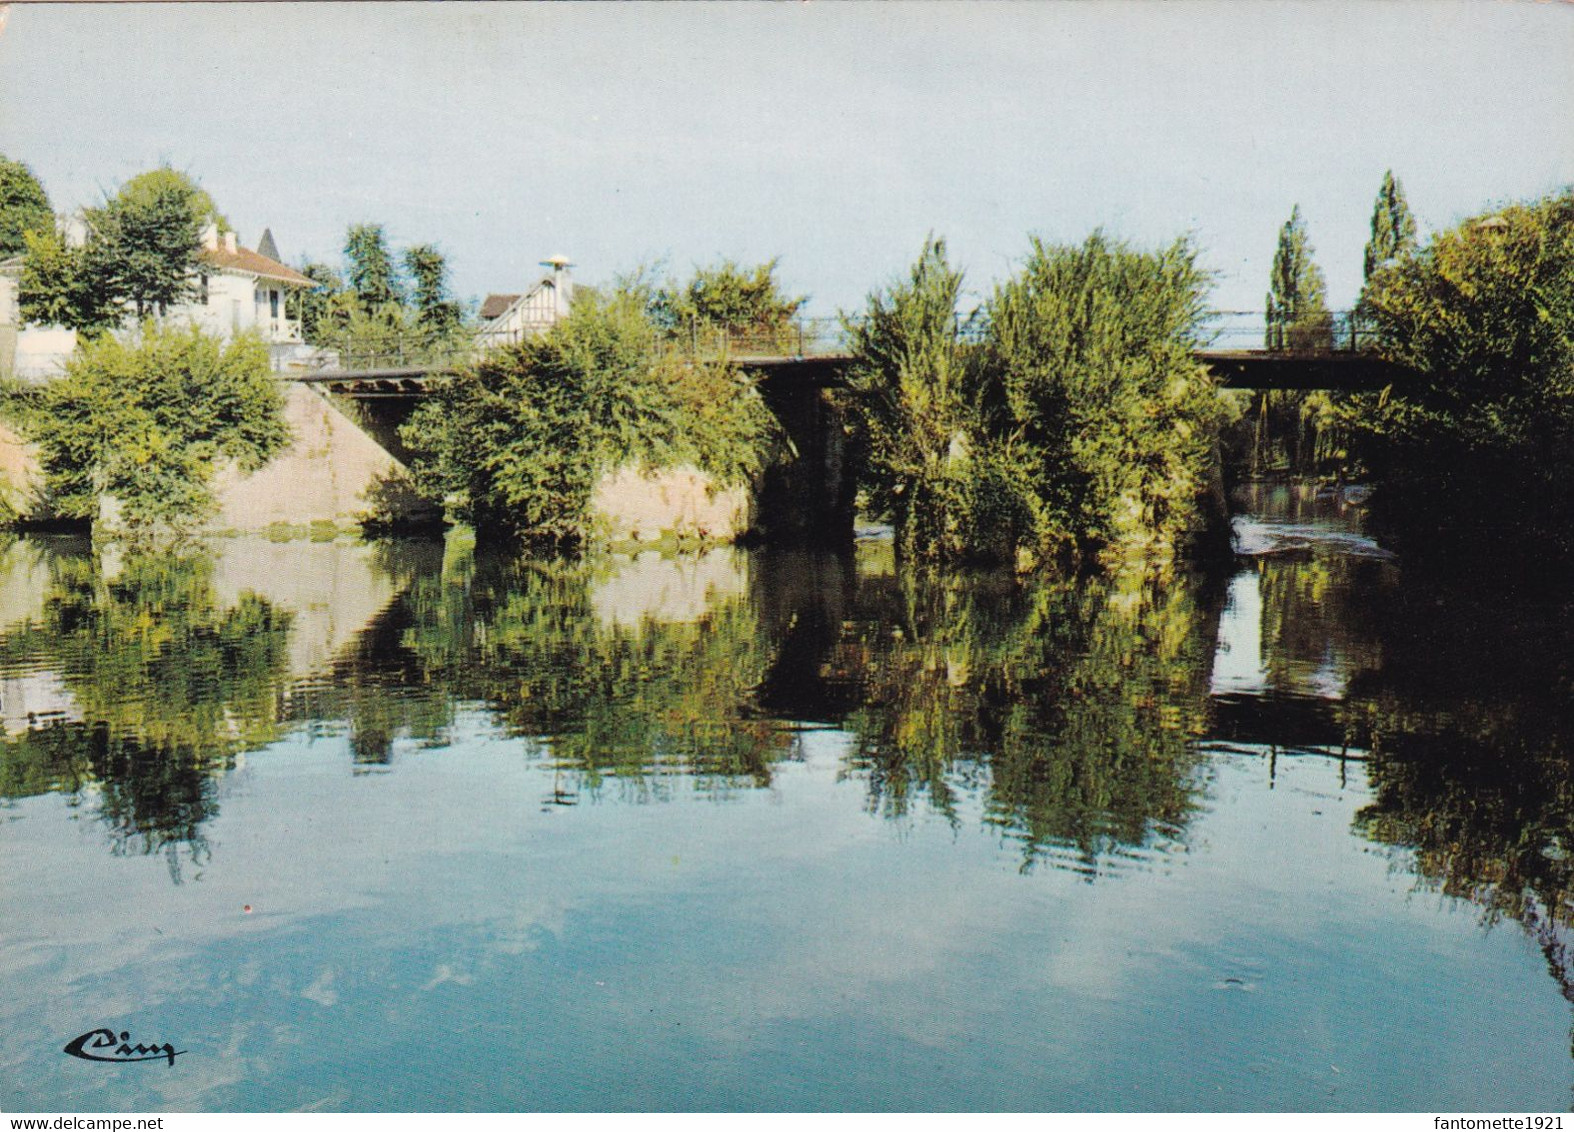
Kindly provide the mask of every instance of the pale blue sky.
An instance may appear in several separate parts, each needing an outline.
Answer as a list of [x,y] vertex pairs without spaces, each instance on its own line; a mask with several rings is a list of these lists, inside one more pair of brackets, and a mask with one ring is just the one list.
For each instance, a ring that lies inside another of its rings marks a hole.
[[521,287],[548,254],[567,253],[588,282],[661,258],[678,272],[725,255],[749,262],[780,254],[782,279],[820,314],[851,306],[906,269],[930,229],[944,236],[980,296],[1024,254],[1028,233],[1077,242],[1096,226],[1144,246],[1194,232],[1224,307],[1260,307],[1278,228],[1299,201],[1336,305],[1355,296],[1372,202],[1385,167],[1397,172],[1425,231],[1498,203],[1574,184],[1574,4],[1518,2],[1111,2],[992,4],[837,4],[818,2],[774,5],[16,5],[0,38],[0,152],[33,166],[59,209],[93,202],[128,176],[164,160],[197,176],[250,244],[270,225],[286,259],[337,258],[347,224],[382,220],[396,244],[433,240],[448,254],[461,297]]

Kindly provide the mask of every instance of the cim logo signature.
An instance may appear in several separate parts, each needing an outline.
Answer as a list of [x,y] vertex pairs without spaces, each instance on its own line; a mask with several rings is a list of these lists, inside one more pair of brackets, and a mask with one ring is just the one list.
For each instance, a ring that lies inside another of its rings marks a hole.
[[188,1051],[176,1051],[169,1042],[157,1045],[131,1044],[129,1032],[123,1031],[117,1036],[111,1029],[101,1028],[84,1033],[63,1047],[66,1054],[88,1061],[115,1063],[136,1062],[163,1059],[172,1067],[175,1057]]

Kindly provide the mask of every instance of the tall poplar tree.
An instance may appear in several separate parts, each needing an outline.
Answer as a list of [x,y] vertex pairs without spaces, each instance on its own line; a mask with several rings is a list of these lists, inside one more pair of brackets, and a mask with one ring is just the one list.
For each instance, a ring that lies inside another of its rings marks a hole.
[[388,304],[403,304],[403,295],[394,260],[389,248],[383,226],[379,224],[356,224],[348,229],[344,251],[347,264],[347,282],[364,309],[370,313]]
[[413,285],[412,300],[418,325],[425,330],[440,333],[457,326],[460,320],[460,308],[449,294],[448,269],[445,257],[434,244],[418,244],[407,248],[403,255],[404,268]]
[[1312,348],[1329,345],[1331,332],[1331,319],[1326,306],[1326,286],[1323,274],[1312,259],[1313,249],[1308,239],[1305,225],[1298,203],[1281,231],[1273,262],[1270,287],[1266,302],[1266,344],[1268,348]]
[[301,295],[300,304],[303,334],[307,343],[320,344],[331,323],[330,313],[334,298],[344,292],[343,281],[339,273],[330,266],[321,262],[307,261],[299,266],[298,270],[316,285]]
[[1375,202],[1371,223],[1371,236],[1365,248],[1363,270],[1363,279],[1370,279],[1374,271],[1385,262],[1413,251],[1417,246],[1417,228],[1399,182],[1390,170],[1385,172],[1380,190]]

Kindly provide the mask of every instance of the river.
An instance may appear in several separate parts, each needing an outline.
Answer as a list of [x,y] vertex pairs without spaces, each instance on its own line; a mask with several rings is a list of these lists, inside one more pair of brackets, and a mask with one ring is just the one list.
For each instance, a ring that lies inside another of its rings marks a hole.
[[[449,541],[388,543],[224,540],[155,558],[47,536],[10,539],[0,560],[0,1106],[14,1110],[1563,1110],[1571,1095],[1574,610],[1520,587],[1419,575],[1365,534],[1352,497],[1264,486],[1242,495],[1233,569],[1223,576],[1021,583],[996,575],[899,573],[887,539],[864,537],[851,557],[736,550],[579,564],[494,558]],[[149,1048],[154,1060],[120,1064],[66,1055],[66,1044],[99,1028]]]

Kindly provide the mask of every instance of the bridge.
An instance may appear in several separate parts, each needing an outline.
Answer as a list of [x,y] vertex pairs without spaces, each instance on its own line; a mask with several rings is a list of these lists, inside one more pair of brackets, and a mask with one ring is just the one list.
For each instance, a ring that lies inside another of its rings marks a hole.
[[[766,470],[755,494],[756,534],[784,543],[840,541],[852,531],[856,489],[847,445],[846,408],[832,392],[845,384],[853,358],[847,325],[838,319],[798,319],[764,333],[693,332],[667,337],[659,347],[685,360],[726,360],[757,375],[766,405],[781,424],[796,456]],[[1284,327],[1266,334],[1262,312],[1216,312],[1194,354],[1227,387],[1247,389],[1380,389],[1405,377],[1404,372],[1378,358],[1366,330],[1349,314],[1328,315],[1313,326]],[[408,464],[411,456],[402,441],[400,426],[438,380],[513,340],[481,331],[437,342],[395,337],[380,342],[347,344],[321,355],[332,363],[278,371],[279,379],[353,400],[358,404],[357,425],[389,455]],[[971,319],[957,331],[960,341],[982,343],[984,328]]]
[[[1262,390],[1378,390],[1405,378],[1407,371],[1379,357],[1370,331],[1353,312],[1333,312],[1308,325],[1267,329],[1261,311],[1218,311],[1208,316],[1204,342],[1194,354],[1226,387]],[[479,332],[436,343],[401,335],[323,351],[321,364],[279,370],[279,377],[312,385],[362,401],[419,399],[427,394],[430,382],[515,339]],[[662,348],[697,359],[726,359],[776,384],[782,379],[813,388],[834,388],[844,383],[845,370],[853,361],[846,325],[841,319],[802,318],[766,332],[709,331],[675,335]],[[960,327],[961,340],[982,341],[982,328],[975,322]]]

